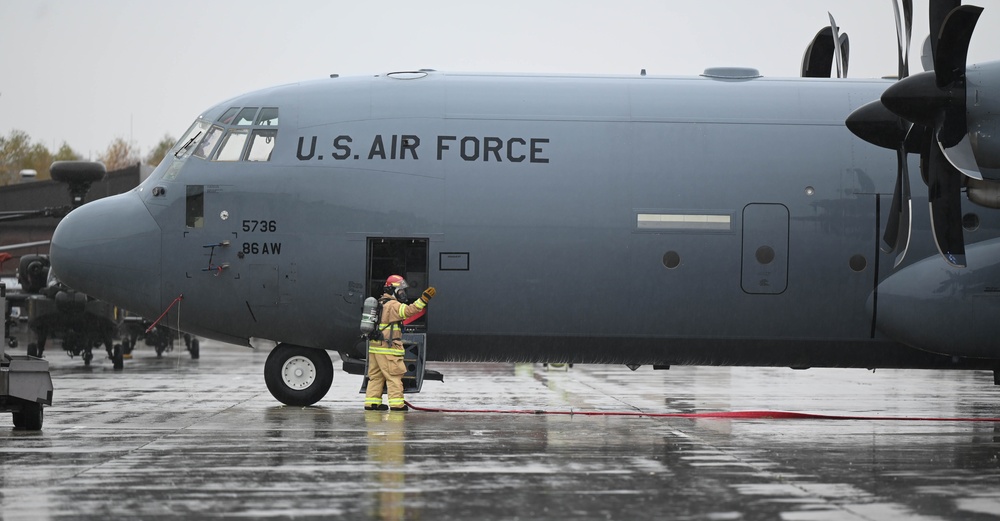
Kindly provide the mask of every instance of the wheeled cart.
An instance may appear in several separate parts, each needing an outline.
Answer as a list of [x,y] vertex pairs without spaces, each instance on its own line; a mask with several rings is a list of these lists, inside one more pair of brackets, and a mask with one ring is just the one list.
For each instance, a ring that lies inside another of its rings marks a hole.
[[13,412],[13,421],[15,429],[34,430],[41,430],[43,421],[43,407],[52,403],[53,389],[48,362],[42,359],[30,356],[7,355],[6,350],[10,336],[9,331],[11,311],[6,302],[6,285],[0,284],[0,302],[4,310],[4,337],[0,345],[0,412]]

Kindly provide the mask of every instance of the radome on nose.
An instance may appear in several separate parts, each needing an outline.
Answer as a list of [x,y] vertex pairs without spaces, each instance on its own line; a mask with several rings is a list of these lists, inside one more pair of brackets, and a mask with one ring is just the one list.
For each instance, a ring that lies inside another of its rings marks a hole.
[[53,235],[50,251],[52,270],[61,282],[76,290],[144,316],[156,316],[160,311],[160,249],[161,237],[159,227],[136,192],[129,192],[93,201],[75,209],[60,222]]

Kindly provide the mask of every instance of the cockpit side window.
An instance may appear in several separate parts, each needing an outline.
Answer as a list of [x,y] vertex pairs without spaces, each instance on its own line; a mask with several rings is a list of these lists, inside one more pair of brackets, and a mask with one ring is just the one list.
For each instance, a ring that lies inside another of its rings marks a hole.
[[238,126],[248,126],[254,124],[255,116],[257,112],[257,107],[245,107],[239,114],[236,118],[234,124]]
[[246,161],[269,161],[275,144],[277,130],[267,129],[268,130],[259,129],[253,131],[246,157]]
[[239,161],[241,157],[244,146],[247,140],[249,130],[234,129],[229,131],[226,135],[215,159],[218,161]]
[[240,109],[239,107],[232,107],[227,109],[218,120],[218,123],[225,125],[232,124],[234,118],[237,113]]
[[275,107],[263,107],[254,123],[255,126],[278,126],[278,109]]

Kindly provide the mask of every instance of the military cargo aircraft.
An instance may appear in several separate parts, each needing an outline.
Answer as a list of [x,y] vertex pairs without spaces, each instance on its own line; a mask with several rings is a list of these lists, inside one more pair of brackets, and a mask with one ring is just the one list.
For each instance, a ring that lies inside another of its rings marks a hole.
[[386,275],[400,272],[416,292],[432,284],[438,291],[422,326],[428,360],[684,365],[963,369],[1000,369],[1000,219],[999,62],[965,66],[966,52],[980,9],[951,2],[931,2],[932,62],[927,72],[910,75],[906,66],[912,6],[906,0],[898,17],[900,79],[815,78],[816,62],[847,64],[846,40],[831,23],[829,45],[812,45],[810,52],[833,52],[803,65],[804,78],[767,78],[748,68],[713,68],[696,77],[470,74],[417,70],[304,82],[250,92],[204,111],[146,182],[131,192],[83,205],[60,222],[51,246],[53,270],[68,285],[148,317],[163,316],[186,332],[245,345],[261,339],[277,342],[264,368],[271,394],[285,404],[309,405],[323,398],[333,378],[329,349],[351,362],[366,356],[357,331],[363,299],[378,292]]

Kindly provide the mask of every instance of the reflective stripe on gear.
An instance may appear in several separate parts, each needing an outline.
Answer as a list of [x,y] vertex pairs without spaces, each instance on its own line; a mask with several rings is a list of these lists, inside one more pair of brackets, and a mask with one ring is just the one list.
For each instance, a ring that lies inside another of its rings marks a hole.
[[[414,303],[413,307],[419,312],[419,311],[423,310],[426,305],[422,300],[418,300],[418,301]],[[407,306],[401,306],[399,309],[399,313],[400,317],[404,319],[407,318]]]
[[399,349],[387,347],[375,346],[369,346],[369,354],[379,354],[384,355],[399,356],[401,357],[405,355],[405,349]]
[[368,398],[366,397],[365,401],[365,405],[381,405],[382,403],[382,399],[381,397],[373,398]]
[[397,407],[402,407],[405,403],[405,399],[403,398],[391,398],[387,401],[389,401],[389,406],[392,407],[399,408]]
[[[392,347],[393,344],[386,345],[386,342],[382,340],[373,340],[369,342],[369,353],[396,356],[404,356],[406,349]],[[389,339],[393,340],[401,338],[401,328],[398,322],[389,324],[379,323],[379,331],[389,331]]]

